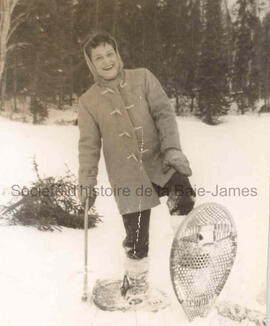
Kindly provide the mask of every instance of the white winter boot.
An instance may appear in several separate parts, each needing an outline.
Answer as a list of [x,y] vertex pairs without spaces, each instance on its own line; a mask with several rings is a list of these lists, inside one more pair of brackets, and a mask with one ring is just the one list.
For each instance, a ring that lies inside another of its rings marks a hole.
[[138,260],[125,257],[125,273],[121,288],[121,293],[127,302],[136,309],[144,310],[149,311],[149,310],[154,312],[167,307],[169,303],[167,298],[165,294],[157,289],[150,288],[148,280],[149,268],[149,258],[147,257]]

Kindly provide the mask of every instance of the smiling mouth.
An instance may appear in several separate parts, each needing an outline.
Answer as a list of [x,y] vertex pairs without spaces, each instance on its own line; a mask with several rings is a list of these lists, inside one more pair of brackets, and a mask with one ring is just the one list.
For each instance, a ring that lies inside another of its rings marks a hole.
[[113,67],[113,65],[103,68],[103,70],[108,71],[112,69]]

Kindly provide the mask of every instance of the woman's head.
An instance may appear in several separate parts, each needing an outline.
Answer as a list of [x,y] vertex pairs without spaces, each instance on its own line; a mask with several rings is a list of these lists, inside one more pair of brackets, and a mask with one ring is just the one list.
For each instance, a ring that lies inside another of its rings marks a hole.
[[123,65],[120,57],[118,51],[117,45],[115,40],[107,33],[101,32],[96,34],[88,40],[84,47],[84,53],[86,57],[86,60],[91,71],[96,78],[95,73],[104,79],[109,80],[115,79]]

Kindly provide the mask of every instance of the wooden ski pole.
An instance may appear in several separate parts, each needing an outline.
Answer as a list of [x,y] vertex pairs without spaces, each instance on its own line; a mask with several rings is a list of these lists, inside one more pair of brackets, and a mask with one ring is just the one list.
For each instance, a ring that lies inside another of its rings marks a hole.
[[89,198],[86,199],[84,214],[84,283],[83,290],[82,301],[87,301],[88,297],[88,218],[89,202]]

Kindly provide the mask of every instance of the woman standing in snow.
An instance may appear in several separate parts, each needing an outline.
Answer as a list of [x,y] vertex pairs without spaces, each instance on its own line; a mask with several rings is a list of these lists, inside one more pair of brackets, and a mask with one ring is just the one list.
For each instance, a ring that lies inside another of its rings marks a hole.
[[[87,41],[84,47],[84,53],[87,64],[94,77],[95,83],[80,97],[79,104],[78,124],[80,132],[79,147],[79,184],[82,190],[78,195],[83,204],[88,196],[92,205],[95,200],[95,194],[93,190],[97,183],[98,166],[102,138],[104,156],[109,180],[113,189],[118,189],[115,196],[119,211],[122,216],[126,232],[126,237],[123,242],[126,253],[125,273],[121,293],[130,304],[138,304],[152,300],[149,289],[148,280],[148,265],[149,221],[151,208],[160,204],[159,197],[167,195],[169,199],[168,204],[171,215],[185,215],[190,212],[194,205],[195,194],[189,182],[188,178],[191,174],[189,163],[181,149],[176,119],[167,97],[158,80],[149,70],[143,68],[129,70],[123,68],[123,63],[119,54],[116,41],[107,33],[97,33]],[[163,305],[162,300],[154,298],[155,305]]]

